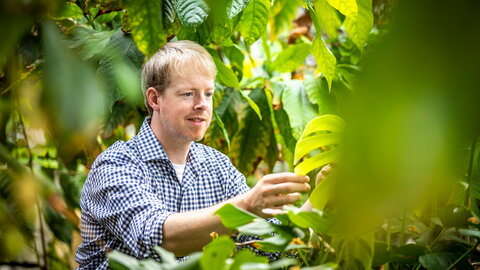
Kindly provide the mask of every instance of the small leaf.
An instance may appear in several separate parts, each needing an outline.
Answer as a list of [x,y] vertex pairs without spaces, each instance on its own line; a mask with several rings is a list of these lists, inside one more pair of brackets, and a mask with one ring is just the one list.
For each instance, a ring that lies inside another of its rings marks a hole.
[[248,102],[250,106],[255,112],[259,118],[261,121],[262,119],[262,115],[260,111],[260,109],[256,103],[247,95],[243,92],[244,91],[239,90],[240,93],[243,98]]
[[250,2],[244,10],[239,22],[236,28],[244,38],[247,47],[254,43],[256,40],[262,36],[266,28],[268,20],[269,14],[269,0],[250,0]]
[[248,223],[259,217],[253,214],[228,203],[223,206],[214,213],[219,216],[222,223],[226,228],[235,229],[238,227]]
[[318,213],[314,211],[310,212],[301,211],[300,212],[298,208],[297,211],[293,211],[286,208],[288,211],[288,217],[292,223],[302,228],[311,228],[318,234],[326,233],[325,232],[329,224],[327,219]]
[[336,64],[336,59],[332,52],[328,49],[325,43],[321,37],[321,35],[317,35],[314,40],[312,47],[312,53],[317,63],[317,70],[322,73],[327,80],[328,81],[329,89],[331,89],[331,85],[335,74]]
[[70,19],[74,19],[83,17],[83,12],[82,10],[77,4],[69,2],[66,2],[62,9],[62,11],[56,16],[52,17],[52,18],[57,20]]
[[212,57],[217,68],[217,73],[216,80],[221,84],[228,87],[231,87],[239,89],[240,87],[238,80],[238,79],[235,75],[232,70],[225,65],[222,60],[215,56]]
[[330,5],[335,8],[343,14],[348,17],[354,17],[358,14],[358,9],[357,4],[355,0],[327,0]]
[[276,57],[271,66],[271,69],[282,72],[291,72],[295,70],[301,66],[304,62],[306,57],[310,54],[311,45],[306,43],[302,43],[287,47],[285,50],[281,51],[279,55]]
[[[326,0],[315,0],[313,4],[314,5],[316,17],[318,18],[320,25],[322,25],[325,32],[329,37],[333,38],[337,38],[338,34],[337,32],[341,25],[341,22],[337,14],[336,10],[329,5]],[[321,29],[317,29],[317,31],[321,31]]]
[[204,1],[200,0],[183,0],[181,1],[176,1],[175,9],[178,16],[183,25],[189,27],[195,27],[199,25],[204,22],[207,17],[208,17],[209,9],[207,5]]

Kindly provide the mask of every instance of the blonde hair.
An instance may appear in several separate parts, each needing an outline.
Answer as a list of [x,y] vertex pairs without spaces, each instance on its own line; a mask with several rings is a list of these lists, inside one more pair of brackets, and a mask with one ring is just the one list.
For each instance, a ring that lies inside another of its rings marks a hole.
[[172,82],[173,75],[177,75],[185,79],[195,74],[201,75],[215,79],[217,71],[214,61],[206,49],[198,44],[188,40],[182,40],[167,43],[148,60],[142,67],[142,89],[144,96],[145,105],[150,115],[152,114],[152,109],[148,103],[146,96],[146,90],[151,87],[155,88],[160,95],[163,94],[164,91]]

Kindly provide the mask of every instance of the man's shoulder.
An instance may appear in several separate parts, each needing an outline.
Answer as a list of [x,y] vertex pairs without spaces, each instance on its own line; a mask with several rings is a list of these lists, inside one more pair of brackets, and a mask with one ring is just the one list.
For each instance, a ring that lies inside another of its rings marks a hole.
[[96,163],[102,163],[106,162],[119,164],[136,162],[140,160],[140,155],[138,151],[135,146],[134,142],[131,140],[127,141],[118,141],[113,144],[109,147],[96,158]]

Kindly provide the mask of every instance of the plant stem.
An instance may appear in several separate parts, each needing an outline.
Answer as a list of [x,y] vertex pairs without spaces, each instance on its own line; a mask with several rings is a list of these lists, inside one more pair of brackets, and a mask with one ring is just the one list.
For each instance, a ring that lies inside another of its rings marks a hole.
[[400,236],[400,245],[404,245],[405,241],[405,229],[406,221],[405,223],[406,215],[406,209],[404,209],[402,215],[402,226]]
[[477,132],[475,131],[473,135],[473,137],[470,154],[468,172],[468,179],[467,177],[468,184],[467,189],[465,195],[465,199],[464,203],[467,208],[470,209],[470,196],[471,184],[473,176],[473,166],[475,155],[476,146],[477,140]]
[[476,248],[476,247],[478,243],[478,241],[475,241],[475,242],[471,248],[469,249],[452,264],[446,269],[449,270],[451,269],[458,263],[467,255]]

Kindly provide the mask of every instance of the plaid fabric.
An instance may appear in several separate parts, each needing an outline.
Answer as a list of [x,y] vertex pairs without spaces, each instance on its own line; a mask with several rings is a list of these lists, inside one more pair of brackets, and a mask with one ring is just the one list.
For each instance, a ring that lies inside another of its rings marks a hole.
[[79,269],[108,269],[106,255],[109,251],[116,250],[138,258],[150,258],[159,259],[152,247],[162,245],[162,226],[167,217],[173,213],[197,210],[211,206],[248,191],[244,176],[233,166],[227,156],[202,144],[192,143],[189,153],[182,182],[179,182],[171,162],[149,126],[147,118],[144,122],[138,135],[126,142],[118,141],[96,158],[83,188],[80,204],[82,210],[81,225],[82,244],[77,249],[76,260],[80,265]]

